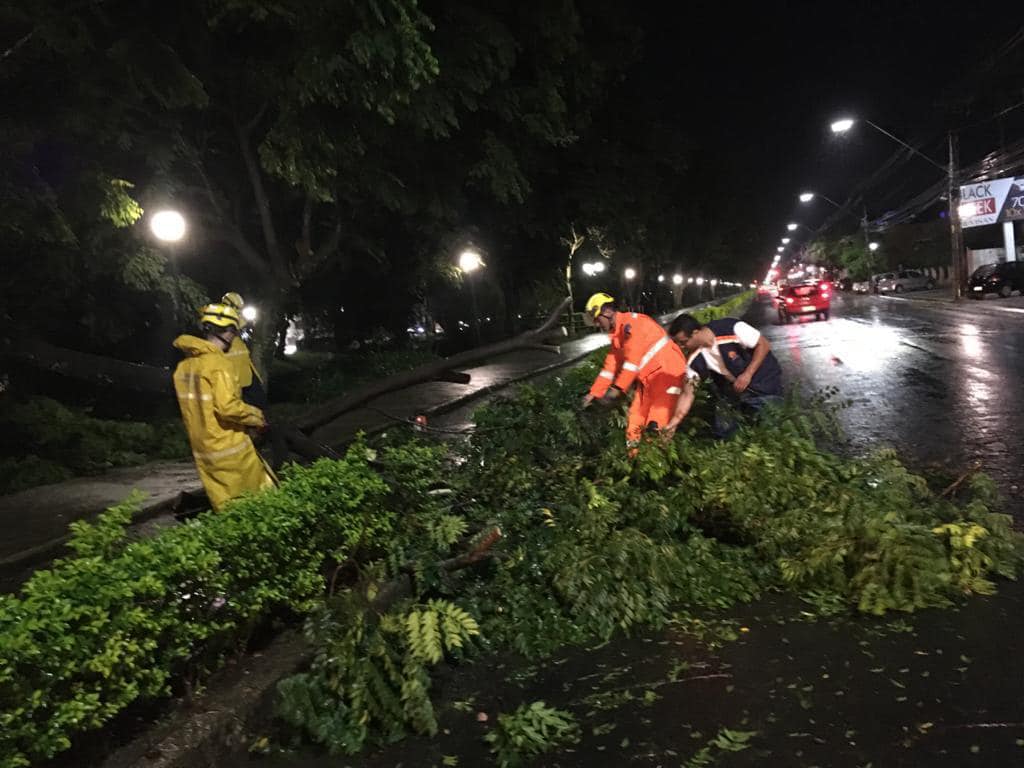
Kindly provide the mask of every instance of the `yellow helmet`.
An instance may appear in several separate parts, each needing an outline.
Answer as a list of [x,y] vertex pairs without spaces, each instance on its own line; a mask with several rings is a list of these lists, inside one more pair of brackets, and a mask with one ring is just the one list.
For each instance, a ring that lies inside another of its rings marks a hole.
[[238,331],[240,327],[240,321],[238,311],[233,307],[226,304],[209,304],[200,309],[200,323],[203,325],[210,325],[222,328],[226,328],[231,327]]
[[585,321],[590,325],[594,325],[597,316],[605,305],[615,302],[614,297],[602,292],[591,295],[586,304],[584,316]]
[[221,300],[222,303],[232,307],[240,311],[245,306],[242,296],[236,292],[229,292],[224,294]]

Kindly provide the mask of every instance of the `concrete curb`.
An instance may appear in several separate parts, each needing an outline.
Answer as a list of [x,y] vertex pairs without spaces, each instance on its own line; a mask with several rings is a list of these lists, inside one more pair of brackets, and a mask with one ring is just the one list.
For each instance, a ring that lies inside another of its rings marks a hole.
[[244,657],[236,667],[222,671],[212,680],[207,693],[188,705],[171,714],[128,744],[116,750],[102,762],[102,768],[131,768],[144,765],[148,768],[216,768],[221,765],[225,748],[244,746],[245,728],[262,709],[270,704],[278,680],[308,667],[313,655],[313,649],[297,630],[289,630],[278,636],[260,654]]

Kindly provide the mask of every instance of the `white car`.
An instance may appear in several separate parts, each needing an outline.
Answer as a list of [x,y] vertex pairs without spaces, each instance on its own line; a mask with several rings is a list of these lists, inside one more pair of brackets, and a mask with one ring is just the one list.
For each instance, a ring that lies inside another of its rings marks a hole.
[[901,271],[884,275],[878,280],[878,290],[882,293],[900,293],[913,290],[929,290],[934,289],[934,279],[917,270],[901,270]]
[[852,292],[860,294],[866,294],[872,292],[872,285],[870,280],[863,281],[858,281],[853,283],[851,287]]

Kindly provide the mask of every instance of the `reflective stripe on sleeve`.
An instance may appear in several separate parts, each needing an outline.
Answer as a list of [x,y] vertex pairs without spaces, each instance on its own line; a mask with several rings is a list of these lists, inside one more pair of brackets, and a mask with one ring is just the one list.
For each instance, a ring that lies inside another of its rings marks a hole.
[[682,394],[682,388],[680,387],[673,386],[667,388],[666,393],[674,395],[678,395]]
[[624,370],[632,372],[636,372],[640,369],[637,365],[629,362],[625,362],[622,366]]
[[609,379],[614,381],[615,375],[612,371],[602,370],[599,374],[600,377]]

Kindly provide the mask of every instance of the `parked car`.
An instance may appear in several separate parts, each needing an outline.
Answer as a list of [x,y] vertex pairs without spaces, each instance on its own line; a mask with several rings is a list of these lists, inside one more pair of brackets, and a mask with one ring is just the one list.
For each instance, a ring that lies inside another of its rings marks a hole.
[[1009,297],[1014,290],[1024,293],[1024,262],[1008,262],[987,264],[977,268],[970,277],[968,283],[968,295],[976,299],[982,299],[986,293],[995,293],[1004,298]]
[[853,283],[852,279],[848,277],[840,278],[836,285],[841,291],[848,292],[852,290]]
[[883,279],[887,280],[895,277],[895,273],[889,272],[885,273],[880,273],[872,275],[870,279],[870,291],[874,293],[878,293],[880,283]]
[[778,302],[778,314],[780,323],[789,323],[794,317],[814,315],[815,317],[828,320],[830,312],[830,302],[832,291],[830,285],[826,282],[821,283],[816,282],[785,287],[780,294]]
[[865,280],[853,282],[851,290],[855,293],[862,294],[871,293],[873,288],[871,280]]
[[884,293],[888,292],[901,293],[906,291],[932,289],[935,285],[934,280],[929,276],[917,270],[902,270],[895,273],[891,273],[879,280],[878,287],[879,292]]

